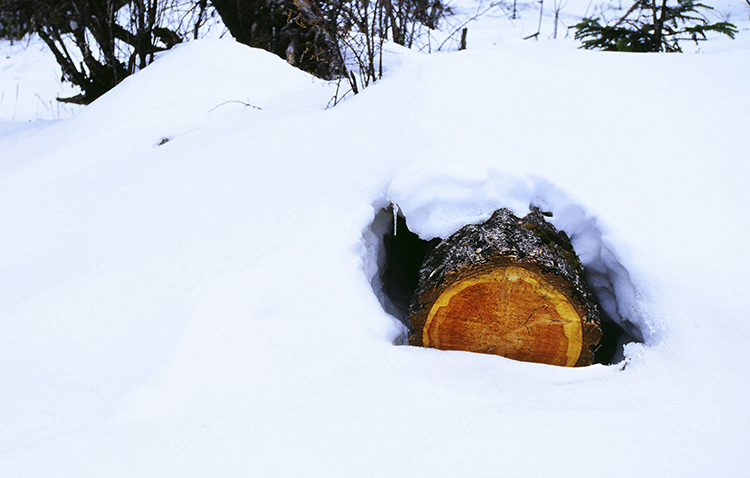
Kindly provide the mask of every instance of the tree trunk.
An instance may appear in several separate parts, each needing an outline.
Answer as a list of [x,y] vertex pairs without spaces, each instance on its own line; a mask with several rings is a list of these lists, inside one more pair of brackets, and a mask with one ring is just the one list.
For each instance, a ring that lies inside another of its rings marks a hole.
[[334,79],[344,74],[344,62],[336,37],[336,25],[329,22],[317,3],[310,0],[210,0],[213,6],[232,35],[239,42],[250,46],[264,49],[286,59],[291,64],[324,79]]
[[663,51],[662,44],[662,38],[664,25],[664,21],[666,12],[666,4],[667,0],[662,0],[661,8],[658,8],[655,0],[653,4],[654,12],[653,14],[654,18],[653,51],[658,52]]
[[447,350],[461,350],[499,355],[517,360],[565,366],[583,366],[592,364],[593,350],[601,337],[598,309],[587,288],[582,266],[566,234],[555,229],[537,208],[521,220],[506,209],[499,209],[483,224],[466,226],[442,242],[425,258],[420,271],[420,279],[410,307],[410,344]]

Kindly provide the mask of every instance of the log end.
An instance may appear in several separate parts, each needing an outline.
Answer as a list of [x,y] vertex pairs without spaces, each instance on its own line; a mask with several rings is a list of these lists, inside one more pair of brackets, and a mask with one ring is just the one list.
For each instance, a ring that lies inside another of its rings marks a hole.
[[466,226],[437,246],[425,260],[420,271],[420,284],[412,300],[410,344],[447,350],[459,350],[499,355],[516,360],[563,366],[583,366],[592,364],[593,349],[602,337],[597,308],[586,289],[581,265],[567,236],[557,231],[536,210],[522,220],[505,210],[499,210],[484,224]]
[[540,275],[526,268],[515,266],[507,266],[458,280],[442,291],[429,309],[422,314],[423,324],[410,340],[411,344],[447,350],[460,350],[499,355],[516,360],[564,366],[578,366],[582,355],[590,357],[590,352],[582,354],[586,347],[584,336],[592,334],[584,328],[585,317],[568,298]]

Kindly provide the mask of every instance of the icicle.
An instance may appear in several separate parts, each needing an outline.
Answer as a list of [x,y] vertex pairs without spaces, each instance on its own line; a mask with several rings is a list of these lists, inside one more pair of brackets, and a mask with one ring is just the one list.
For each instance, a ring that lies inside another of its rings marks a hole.
[[393,230],[394,228],[393,235],[396,236],[397,234],[397,225],[398,215],[399,209],[397,204],[393,203],[392,202],[393,218]]

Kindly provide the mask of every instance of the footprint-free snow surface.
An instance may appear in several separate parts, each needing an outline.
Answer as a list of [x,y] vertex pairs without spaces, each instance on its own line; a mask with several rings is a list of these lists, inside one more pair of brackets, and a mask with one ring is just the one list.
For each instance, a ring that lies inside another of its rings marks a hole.
[[[325,108],[337,87],[304,74],[271,55],[223,39],[184,43],[72,117],[57,122],[0,123],[0,357],[0,477],[212,476],[673,477],[748,477],[750,432],[750,295],[748,237],[750,142],[748,131],[750,50],[741,48],[704,54],[664,55],[604,54],[546,42],[509,41],[490,48],[426,55],[392,49],[386,78],[329,110]],[[570,235],[605,311],[637,340],[629,341],[617,363],[573,369],[516,362],[496,356],[396,346],[404,326],[381,306],[382,254],[375,217],[396,203],[410,230],[424,238],[445,237],[464,225],[482,221],[502,206],[523,216],[532,205],[553,213],[552,222]]]

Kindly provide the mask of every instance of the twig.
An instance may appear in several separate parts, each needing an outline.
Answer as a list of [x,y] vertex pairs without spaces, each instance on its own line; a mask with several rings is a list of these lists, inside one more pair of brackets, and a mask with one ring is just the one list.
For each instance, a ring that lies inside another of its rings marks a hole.
[[540,0],[540,11],[538,27],[537,32],[540,33],[541,31],[541,26],[543,17],[544,1],[545,0]]
[[[339,103],[344,100],[344,99],[349,93],[354,91],[351,88],[345,92],[339,97],[340,88],[343,78],[339,78],[336,83],[336,91],[333,97],[329,101],[325,109],[329,109],[336,106]],[[348,75],[346,77],[349,81],[351,86],[351,80]]]
[[470,23],[494,8],[498,6],[502,6],[502,2],[493,2],[487,8],[482,11],[477,11],[477,13],[473,16],[462,23],[450,33],[450,34],[438,47],[436,51],[440,51],[447,41],[451,39],[454,35],[460,31]]
[[[627,12],[627,13],[620,18],[613,26],[614,27],[618,26],[621,23],[640,5],[640,1],[636,1]],[[750,4],[750,0],[746,0],[746,1]]]
[[250,107],[258,110],[262,110],[263,108],[255,106],[251,104],[242,101],[236,100],[229,100],[218,105],[208,111],[209,113],[224,105],[231,103],[239,103],[245,106],[246,107]]
[[567,4],[567,0],[563,3],[562,1],[554,0],[553,6],[554,10],[554,20],[553,39],[557,38],[559,18],[560,12]]

